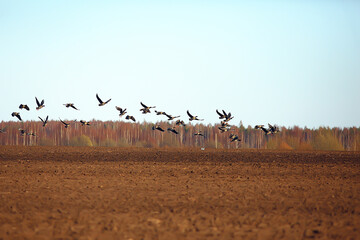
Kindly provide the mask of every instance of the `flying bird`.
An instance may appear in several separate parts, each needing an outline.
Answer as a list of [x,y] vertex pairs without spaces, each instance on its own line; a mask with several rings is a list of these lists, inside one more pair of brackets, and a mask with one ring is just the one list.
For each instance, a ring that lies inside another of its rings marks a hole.
[[238,136],[234,134],[230,134],[229,138],[231,139],[231,142],[238,141],[240,142],[241,140],[241,138],[240,140]]
[[59,118],[61,123],[63,123],[65,128],[68,128],[70,125],[70,123],[67,123],[62,120]]
[[173,128],[168,128],[167,131],[170,132],[175,133],[173,134],[178,134],[178,131],[176,131],[175,127],[171,127]]
[[27,134],[28,136],[32,136],[36,137],[37,135],[33,132],[28,132]]
[[186,126],[184,121],[182,120],[178,120],[174,123],[178,126]]
[[45,107],[44,102],[44,100],[42,100],[40,104],[39,99],[38,101],[37,97],[35,97],[37,106],[36,109],[36,110],[40,110],[41,108]]
[[219,116],[219,119],[223,119],[226,118],[226,112],[225,114],[223,109],[223,113],[220,113],[216,108],[216,112]]
[[124,118],[128,120],[133,120],[131,121],[136,122],[135,118],[133,117],[135,116],[128,115]]
[[27,106],[29,105],[24,104],[20,104],[19,108],[22,109],[26,109],[28,111],[31,109]]
[[21,119],[20,113],[18,112],[14,112],[10,115],[12,115],[12,117],[17,117],[20,121],[24,121]]
[[120,117],[126,114],[127,112],[126,111],[127,109],[126,108],[124,109],[120,108],[122,107],[115,106],[116,109],[120,112],[119,115]]
[[191,114],[190,113],[188,109],[187,112],[187,113],[189,117],[189,121],[197,120],[198,121],[202,121],[205,119],[199,119],[198,116],[194,116]]
[[111,99],[110,99],[105,102],[102,101],[98,95],[97,93],[96,96],[96,97],[99,102],[99,106],[103,106],[109,102],[110,102]]
[[150,109],[153,108],[157,107],[155,106],[151,106],[149,107],[144,104],[141,102],[139,103],[141,104],[143,108],[140,109],[140,112],[141,110],[143,114],[145,114],[150,113]]
[[200,132],[202,131],[197,131],[199,132],[194,133],[194,136],[200,136],[204,137],[204,134]]
[[85,120],[80,120],[80,122],[82,125],[83,126],[88,125],[86,126],[90,126],[90,122],[84,121]]
[[158,115],[166,115],[166,113],[162,111],[159,111],[155,110],[157,116]]
[[42,121],[43,124],[43,128],[44,127],[47,125],[48,121],[48,115],[45,119],[44,121],[41,117],[37,117]]
[[217,128],[220,130],[221,134],[222,133],[232,130],[233,130],[233,129],[223,126]]
[[255,129],[261,129],[265,134],[266,135],[272,134],[270,133],[272,132],[268,129],[264,128],[264,125],[257,125],[256,124]]
[[158,130],[162,132],[164,132],[164,128],[163,130],[159,125],[156,125],[152,127],[152,130]]
[[23,136],[25,135],[26,132],[27,131],[21,128],[17,129],[20,131],[20,135]]
[[164,114],[168,117],[168,121],[175,120],[173,119],[178,118],[181,116],[173,116],[168,114]]
[[67,103],[62,105],[66,105],[64,106],[68,108],[70,107],[76,110],[80,110],[74,106],[74,103]]

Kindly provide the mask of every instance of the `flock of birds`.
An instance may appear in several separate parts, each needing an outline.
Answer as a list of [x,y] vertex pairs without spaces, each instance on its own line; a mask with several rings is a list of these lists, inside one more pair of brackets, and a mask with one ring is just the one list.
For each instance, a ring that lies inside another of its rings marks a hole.
[[[228,122],[234,118],[230,112],[228,113],[223,110],[221,111],[215,110],[221,120],[220,125],[218,128],[221,134],[222,133],[235,130]],[[179,134],[177,128],[182,126],[186,126],[184,121],[176,118],[180,118],[180,116],[174,116],[162,111],[155,110],[156,115],[162,115],[166,116],[168,121],[171,121],[177,119],[175,122],[175,126],[167,128],[167,131],[174,134]],[[265,135],[271,135],[275,134],[279,132],[279,128],[268,123],[268,128],[265,128],[264,125],[256,125],[255,128],[263,131]],[[127,114],[127,109],[116,106],[115,107],[119,112],[120,118],[126,114],[125,119],[130,121],[137,122],[134,116]],[[148,106],[141,102],[140,103],[142,107],[140,110],[142,114],[146,114],[151,113],[151,109],[156,108],[156,106]],[[190,113],[187,109],[187,114],[190,122],[193,121],[202,121],[205,119],[199,119],[199,117]],[[45,107],[45,101],[43,100],[40,102],[37,97],[35,97],[36,103],[36,110],[39,110]],[[231,142],[240,142],[241,140],[238,135],[232,133],[228,136]],[[36,136],[36,134],[23,129],[19,128],[20,133],[22,136],[27,135],[32,136]],[[99,103],[98,106],[103,106],[110,102],[111,98],[104,102],[96,93],[96,97]],[[156,131],[165,132],[165,130],[158,124],[152,125],[152,130]],[[72,108],[78,111],[80,110],[73,103],[67,103],[63,104],[66,108]],[[14,112],[10,115],[17,118],[21,122],[23,121],[20,115],[20,112]],[[48,116],[44,119],[38,116],[42,123],[42,127],[46,127],[48,120]],[[29,105],[25,104],[20,104],[19,109],[24,109],[30,111]],[[70,122],[66,122],[61,119],[59,119],[66,129],[70,126]],[[82,126],[88,126],[92,123],[83,120],[79,120]],[[199,130],[194,133],[194,136],[207,137]],[[0,133],[5,133],[6,127],[0,129]],[[77,120],[74,120],[75,123]]]

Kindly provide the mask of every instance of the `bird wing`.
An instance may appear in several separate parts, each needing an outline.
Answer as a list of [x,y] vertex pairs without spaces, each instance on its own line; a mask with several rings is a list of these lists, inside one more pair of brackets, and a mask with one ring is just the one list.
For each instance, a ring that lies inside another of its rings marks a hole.
[[140,103],[144,108],[148,108],[146,105],[141,102]]
[[48,120],[48,115],[45,120],[46,123]]
[[117,106],[115,106],[116,109],[121,112],[122,110],[122,108]]
[[41,105],[44,105],[44,98],[41,102]]
[[97,93],[96,95],[97,100],[98,98],[99,103],[103,103],[103,102],[98,95]]
[[80,110],[78,109],[73,105],[71,105],[72,108],[76,110]]
[[39,116],[38,118],[43,122],[45,121]]
[[224,115],[222,114],[221,114],[216,108],[216,113],[221,117]]
[[40,102],[38,101],[37,97],[35,97],[37,105],[40,106]]
[[25,109],[29,111],[30,109],[27,104],[26,106],[25,104]]
[[106,104],[112,100],[110,99],[106,101],[105,104]]
[[190,118],[193,118],[193,115],[190,114],[189,110],[187,110],[187,113]]

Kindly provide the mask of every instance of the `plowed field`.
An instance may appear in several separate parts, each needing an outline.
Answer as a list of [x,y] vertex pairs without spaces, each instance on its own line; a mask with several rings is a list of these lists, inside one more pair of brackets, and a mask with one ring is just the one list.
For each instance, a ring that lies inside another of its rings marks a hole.
[[101,148],[43,147],[28,147],[0,146],[0,239],[184,239],[360,239],[360,153],[342,152],[298,152],[239,150],[184,150]]

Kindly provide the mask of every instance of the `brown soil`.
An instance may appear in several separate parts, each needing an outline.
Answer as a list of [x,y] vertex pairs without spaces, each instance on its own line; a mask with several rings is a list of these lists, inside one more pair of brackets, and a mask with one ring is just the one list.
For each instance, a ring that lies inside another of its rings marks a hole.
[[240,150],[176,150],[144,149],[51,147],[26,147],[0,146],[0,239],[204,239],[360,239],[360,153],[344,152],[299,152]]

